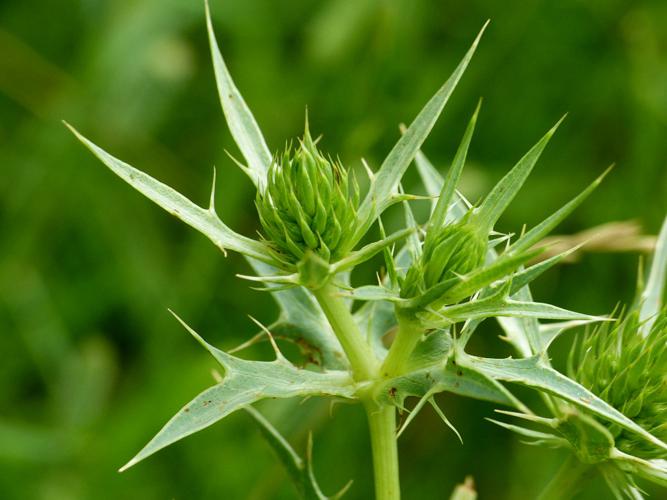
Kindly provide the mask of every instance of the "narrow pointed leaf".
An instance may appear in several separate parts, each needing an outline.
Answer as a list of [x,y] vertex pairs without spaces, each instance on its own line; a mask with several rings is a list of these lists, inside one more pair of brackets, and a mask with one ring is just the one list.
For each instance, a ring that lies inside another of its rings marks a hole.
[[516,195],[526,180],[550,139],[564,118],[563,117],[544,135],[540,141],[523,156],[518,162],[496,185],[484,200],[479,208],[475,210],[476,218],[481,226],[486,230],[487,234],[492,230],[496,222]]
[[120,470],[123,471],[163,448],[183,438],[207,427],[238,410],[265,398],[287,398],[320,395],[336,396],[346,398],[353,397],[355,389],[348,372],[332,372],[318,373],[296,368],[282,358],[271,362],[249,361],[232,356],[208,344],[200,336],[179,319],[190,333],[218,360],[225,370],[225,376],[221,383],[211,387],[200,394],[177,413],[140,452]]
[[385,159],[375,177],[366,196],[359,209],[359,218],[362,222],[353,240],[358,242],[374,221],[383,211],[387,202],[395,192],[406,169],[427,137],[467,67],[476,49],[480,39],[488,23],[487,21],[463,59],[450,77],[425,106],[396,144]]
[[550,304],[533,302],[525,302],[508,299],[499,300],[495,297],[487,298],[441,309],[438,313],[441,319],[433,319],[432,326],[442,326],[463,321],[499,316],[561,320],[573,320],[600,321],[606,319],[570,311]]
[[644,336],[648,335],[657,315],[662,307],[663,295],[665,292],[665,282],[667,278],[667,216],[664,221],[657,241],[652,264],[647,283],[641,297],[640,321],[644,321],[641,331]]
[[223,59],[217,43],[212,24],[209,6],[206,2],[206,16],[210,47],[219,95],[223,111],[232,135],[248,164],[248,168],[244,170],[250,177],[256,186],[261,189],[265,183],[272,157],[255,119],[236,86],[230,75]]
[[122,179],[155,203],[167,211],[206,236],[223,251],[232,250],[263,261],[270,262],[271,260],[263,244],[233,231],[221,221],[214,211],[201,208],[172,188],[124,162],[114,157],[100,148],[82,135],[70,125],[66,124],[78,139],[111,170]]
[[462,140],[456,153],[454,159],[445,179],[437,203],[430,220],[429,225],[433,227],[442,227],[445,223],[447,213],[450,205],[455,195],[456,186],[457,186],[465,163],[468,151],[481,105],[481,99],[467,127]]
[[499,426],[516,433],[521,436],[532,439],[538,442],[542,442],[555,447],[569,447],[568,441],[561,437],[555,436],[554,434],[541,432],[501,421],[489,418],[485,419]]
[[473,272],[470,275],[464,276],[458,284],[450,289],[444,294],[443,299],[450,303],[454,303],[473,294],[481,289],[510,274],[526,262],[540,254],[544,250],[540,249],[536,249],[516,255],[508,254],[497,257],[496,260],[486,267]]
[[546,271],[579,249],[581,245],[580,245],[565,251],[527,268],[523,268],[516,272],[512,277],[512,286],[510,291],[510,295],[514,295],[516,293],[522,288],[530,283]]
[[520,238],[510,247],[510,251],[520,252],[528,249],[538,242],[549,233],[563,220],[579,206],[599,185],[612,167],[610,167],[582,192],[549,217],[533,228]]
[[522,359],[496,359],[482,358],[466,355],[459,358],[459,363],[464,365],[470,369],[477,371],[497,380],[515,383],[531,387],[555,395],[567,401],[644,438],[657,446],[667,450],[667,445],[604,401],[576,382],[543,363],[540,356]]

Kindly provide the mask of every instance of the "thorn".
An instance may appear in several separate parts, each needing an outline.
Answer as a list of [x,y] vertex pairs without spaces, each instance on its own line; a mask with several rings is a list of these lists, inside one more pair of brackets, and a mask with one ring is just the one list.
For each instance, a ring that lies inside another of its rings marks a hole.
[[408,426],[417,415],[423,407],[428,400],[428,399],[432,397],[434,393],[432,389],[425,393],[412,410],[398,431],[396,436],[397,440],[402,434]]
[[371,183],[375,180],[375,175],[365,159],[361,157],[361,161],[367,175]]
[[223,150],[228,157],[240,168],[248,175],[251,176],[251,171],[249,167],[245,165],[239,160],[232,155],[227,149],[223,149]]
[[215,199],[216,187],[217,171],[215,166],[213,166],[213,173],[211,193],[210,194],[209,211],[213,214],[217,215],[215,208]]
[[264,332],[259,332],[249,339],[243,342],[236,347],[228,351],[229,354],[233,354],[241,351],[259,342],[264,335]]
[[268,337],[276,355],[276,360],[281,361],[288,361],[283,355],[280,350],[274,338],[268,329],[260,322],[250,315],[247,316],[264,331]]
[[447,418],[435,401],[435,400],[432,396],[429,400],[430,405],[431,404],[438,415],[444,422],[456,435],[461,443],[464,444],[462,438],[459,432]]

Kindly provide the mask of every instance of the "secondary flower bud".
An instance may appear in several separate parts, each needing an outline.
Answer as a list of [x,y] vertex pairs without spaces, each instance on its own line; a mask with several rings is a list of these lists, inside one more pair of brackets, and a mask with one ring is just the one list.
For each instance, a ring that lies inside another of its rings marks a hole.
[[465,221],[463,221],[431,230],[426,238],[421,256],[409,269],[401,288],[401,297],[413,297],[446,280],[469,273],[483,264],[487,247],[487,241],[474,226]]
[[[667,423],[665,416],[667,409],[667,311],[662,311],[645,339],[639,332],[640,323],[635,312],[611,327],[605,323],[586,336],[575,357],[574,378],[584,386],[661,440],[667,440]],[[624,452],[644,458],[667,458],[665,451],[627,431],[600,421],[607,426],[615,439],[616,447]]]
[[358,187],[354,179],[350,181],[347,171],[338,163],[321,155],[307,129],[297,149],[288,146],[283,154],[275,159],[269,169],[266,189],[257,193],[256,204],[262,227],[262,236],[269,244],[276,259],[288,265],[294,265],[300,261],[307,251],[312,251],[327,262],[337,260],[349,251],[348,244],[354,230],[359,199]]

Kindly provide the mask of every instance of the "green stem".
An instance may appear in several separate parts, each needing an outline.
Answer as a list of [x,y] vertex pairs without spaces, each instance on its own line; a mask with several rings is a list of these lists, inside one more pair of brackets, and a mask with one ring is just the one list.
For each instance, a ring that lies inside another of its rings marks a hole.
[[393,377],[399,375],[404,371],[405,365],[417,344],[421,336],[422,330],[418,322],[399,314],[398,319],[399,327],[395,338],[391,346],[388,354],[381,368],[381,374],[385,377]]
[[338,294],[336,288],[329,283],[318,289],[313,291],[314,295],[324,312],[333,330],[340,342],[350,362],[354,378],[360,381],[369,380],[375,377],[377,373],[377,359],[372,351],[370,346],[359,330],[357,325],[342,297]]
[[[365,399],[364,404],[369,424],[377,500],[400,500],[399,475],[397,445],[395,410],[393,406],[377,404],[370,399]],[[378,361],[367,341],[362,335],[349,309],[333,285],[329,284],[312,291],[348,357],[354,378],[359,381],[368,381],[378,378]]]
[[551,480],[539,496],[539,500],[558,500],[571,499],[579,490],[587,479],[591,470],[591,466],[578,460],[576,456],[570,454],[555,476]]
[[376,500],[400,500],[399,470],[397,446],[395,410],[393,406],[379,406],[370,402],[365,404],[370,430],[373,459]]

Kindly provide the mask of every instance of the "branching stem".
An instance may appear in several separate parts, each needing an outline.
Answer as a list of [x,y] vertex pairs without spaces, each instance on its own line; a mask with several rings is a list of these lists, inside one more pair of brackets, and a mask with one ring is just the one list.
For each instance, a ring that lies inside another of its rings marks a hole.
[[[364,398],[364,407],[368,418],[373,458],[376,496],[376,500],[400,500],[400,493],[395,412],[394,406],[375,403],[371,398]],[[312,292],[322,308],[330,324],[341,344],[349,360],[354,378],[358,381],[372,381],[378,379],[378,361],[369,344],[360,331],[349,309],[333,285],[329,284]]]
[[349,309],[335,287],[329,283],[318,289],[313,291],[314,296],[323,310],[333,330],[341,344],[347,356],[351,366],[354,378],[359,381],[370,380],[376,376],[378,362],[368,343],[361,333]]
[[417,344],[421,336],[422,330],[419,324],[415,321],[409,318],[399,314],[398,319],[399,327],[395,338],[392,344],[388,354],[381,368],[381,374],[385,377],[393,377],[401,374],[404,370],[406,363]]

